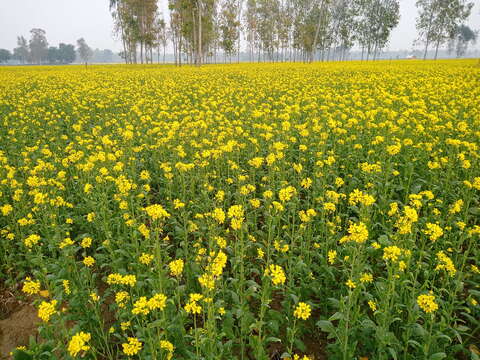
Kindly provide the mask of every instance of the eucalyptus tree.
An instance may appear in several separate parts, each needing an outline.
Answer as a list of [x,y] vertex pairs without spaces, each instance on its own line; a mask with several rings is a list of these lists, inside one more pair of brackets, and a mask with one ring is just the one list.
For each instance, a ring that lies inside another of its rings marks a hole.
[[293,22],[293,8],[291,2],[288,0],[281,0],[280,2],[278,14],[277,28],[276,30],[278,34],[278,42],[280,49],[279,49],[281,61],[285,61],[291,37]]
[[323,21],[320,4],[327,0],[291,0],[295,9],[293,24],[293,46],[295,50],[299,51],[302,59],[304,62],[308,59],[313,60],[313,57],[317,44],[322,41],[317,40],[321,37],[321,29],[325,30],[325,25]]
[[174,44],[174,51],[177,65],[181,65],[183,53],[187,57],[187,61],[200,66],[205,59],[206,55],[210,53],[216,37],[215,32],[216,28],[215,24],[216,14],[216,0],[169,0],[169,6],[171,22],[170,25],[172,32],[172,40]]
[[[399,22],[399,0],[168,0],[170,19],[168,37],[172,43],[176,65],[181,65],[184,59],[188,62],[199,66],[214,55],[216,60],[216,49],[221,48],[226,56],[231,58],[236,52],[239,61],[241,40],[245,38],[251,61],[256,54],[258,60],[279,61],[287,58],[295,60],[298,53],[304,61],[313,61],[317,53],[322,60],[333,58],[343,59],[356,42],[367,55],[367,60],[372,54],[374,59],[387,44],[392,30]],[[121,37],[126,62],[137,63],[137,50],[140,49],[140,62],[152,60],[152,50],[154,46],[166,48],[167,37],[166,22],[158,15],[156,0],[109,0],[117,34]],[[449,15],[458,13],[455,18],[462,17],[462,7],[450,6]],[[429,31],[428,41],[442,42]],[[448,0],[417,0],[421,2],[440,2]],[[454,2],[461,3],[467,0],[452,0]]]
[[31,58],[31,61],[36,64],[40,64],[47,60],[48,54],[48,44],[45,30],[37,28],[35,28],[30,31],[31,35],[29,42],[29,46]]
[[383,50],[388,43],[392,29],[398,25],[400,17],[399,6],[399,0],[377,0],[375,8],[375,19],[373,22],[373,55],[375,59],[380,51]]
[[260,56],[259,47],[259,22],[257,8],[257,0],[247,0],[246,5],[246,9],[243,17],[244,19],[246,36],[245,37],[248,44],[249,58],[250,61],[253,61],[255,52],[258,50],[258,56]]
[[166,49],[166,47],[168,43],[169,34],[165,20],[162,15],[158,15],[155,24],[155,34],[156,36],[155,43],[157,47],[157,62],[160,63],[160,48],[163,47],[163,63],[165,63]]
[[239,33],[240,23],[238,20],[238,8],[239,4],[237,0],[223,0],[220,5],[219,20],[220,41],[220,45],[226,56],[229,56],[231,62],[231,58],[237,50],[237,43],[239,39]]
[[331,6],[332,4],[332,0],[320,0],[318,8],[318,17],[317,24],[314,37],[309,61],[312,62],[314,57],[315,52],[320,48],[322,58],[322,62],[325,58],[327,52],[329,56],[330,49],[332,45],[333,41],[333,35],[331,26],[332,16],[332,10]]
[[355,38],[354,28],[352,25],[355,19],[355,12],[354,3],[349,0],[337,0],[332,3],[331,8],[331,24],[334,53],[338,54],[338,59],[343,60],[349,50],[353,47]]
[[418,41],[424,43],[424,54],[423,58],[426,59],[429,46],[435,45],[435,59],[437,59],[439,47],[446,43],[456,28],[467,20],[471,13],[473,2],[465,0],[417,0],[416,5],[419,11],[416,21],[416,26],[418,33]]
[[469,27],[462,24],[455,29],[450,35],[448,46],[449,54],[455,49],[456,56],[459,57],[463,56],[467,51],[469,45],[475,43],[478,37],[478,33],[474,31]]
[[88,62],[91,58],[93,56],[93,52],[91,48],[87,45],[86,41],[82,38],[81,38],[77,40],[77,51],[80,59],[85,63],[85,67],[87,67]]
[[114,33],[119,36],[122,42],[123,50],[121,54],[126,63],[136,63],[136,43],[134,33],[134,29],[136,25],[128,2],[121,0],[110,0],[110,9],[114,23]]
[[266,58],[272,62],[274,59],[274,54],[278,47],[278,35],[276,31],[277,27],[278,15],[280,9],[278,0],[257,0],[258,29],[259,41],[261,48],[261,50],[264,54],[264,59]]
[[110,0],[110,8],[114,22],[114,30],[120,37],[122,42],[124,59],[128,63],[137,63],[137,51],[140,50],[140,63],[152,61],[152,53],[156,37],[156,32],[155,25],[157,14],[157,0]]
[[23,64],[29,60],[30,56],[30,52],[29,48],[28,43],[24,36],[18,36],[17,39],[17,46],[13,51],[13,58],[20,61]]
[[355,5],[357,15],[355,25],[356,36],[358,43],[362,49],[362,58],[363,60],[365,50],[367,54],[367,60],[373,55],[374,60],[378,54],[388,43],[392,29],[397,26],[400,18],[399,7],[399,0],[358,0]]

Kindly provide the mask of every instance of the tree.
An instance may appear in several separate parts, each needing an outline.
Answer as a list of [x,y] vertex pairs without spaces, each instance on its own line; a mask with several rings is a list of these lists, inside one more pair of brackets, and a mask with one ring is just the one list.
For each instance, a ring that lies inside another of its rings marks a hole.
[[12,55],[9,50],[4,49],[0,49],[0,63],[5,63],[9,61],[12,57]]
[[353,26],[355,18],[355,4],[353,1],[345,0],[340,0],[333,4],[332,13],[332,21],[334,28],[333,37],[335,49],[338,53],[339,60],[344,60],[348,51],[353,47],[355,38],[354,26]]
[[165,63],[165,56],[166,48],[168,40],[168,34],[165,19],[161,16],[157,16],[157,18],[155,26],[156,40],[157,50],[157,62],[160,63],[160,47],[163,47],[163,63]]
[[212,53],[212,48],[216,43],[217,36],[216,32],[217,26],[216,0],[169,0],[170,20],[170,27],[172,40],[174,47],[175,63],[180,66],[182,62],[182,55],[186,55],[186,60],[199,66],[204,62],[206,56]]
[[[167,24],[157,9],[156,0],[110,0],[110,6],[115,25],[115,31],[122,40],[123,47],[122,56],[127,63],[136,63],[138,49],[140,53],[140,62],[152,60],[152,48],[157,47],[159,62],[161,46],[165,54],[168,40],[172,41],[175,64],[180,65],[185,61],[192,64],[200,65],[212,58],[216,59],[217,49],[221,48],[227,58],[236,53],[239,61],[241,40],[245,38],[251,61],[256,55],[259,60],[280,61],[301,58],[305,61],[313,61],[317,55],[323,60],[332,58],[345,59],[349,50],[357,43],[362,49],[362,58],[365,51],[368,59],[372,56],[375,60],[379,53],[387,46],[392,30],[399,23],[399,0],[168,0],[170,20],[167,32]],[[464,18],[467,7],[449,5],[449,16]],[[427,41],[439,44],[433,30],[428,30]],[[425,3],[446,3],[450,0],[416,0]],[[426,11],[421,23],[428,23],[430,12]],[[451,0],[451,2],[462,4],[469,0]],[[429,28],[423,25],[418,28]]]
[[102,50],[98,49],[97,49],[93,51],[93,53],[92,60],[96,62],[109,63],[113,61],[114,54],[111,50],[107,49]]
[[470,43],[473,44],[476,42],[478,34],[469,27],[465,25],[459,25],[455,30],[450,36],[448,47],[450,54],[455,48],[456,56],[459,57],[464,56],[466,52]]
[[388,43],[392,29],[397,26],[400,18],[399,9],[399,4],[398,0],[361,0],[356,3],[358,13],[361,15],[356,18],[356,36],[362,49],[362,61],[365,49],[367,53],[367,61],[372,54],[375,60],[378,54]]
[[237,0],[224,0],[221,5],[220,17],[219,21],[220,39],[220,45],[224,52],[226,56],[231,57],[236,51],[236,46],[239,35],[239,29],[240,24],[237,18],[238,10],[238,4]]
[[452,33],[454,33],[456,28],[466,20],[470,15],[473,3],[466,0],[417,0],[416,5],[419,10],[416,25],[419,34],[418,41],[425,43],[424,54],[425,59],[430,45],[435,43],[435,54],[434,58],[437,59],[438,51],[439,47],[445,43],[450,38]]
[[85,64],[85,67],[87,67],[88,62],[92,56],[93,52],[91,48],[87,45],[86,41],[82,38],[81,38],[77,40],[77,51],[80,58]]
[[247,0],[247,5],[246,10],[244,16],[246,31],[246,39],[249,45],[249,51],[250,61],[254,60],[253,59],[254,53],[258,47],[258,28],[257,7],[256,0]]
[[69,64],[74,62],[76,57],[75,52],[75,46],[72,44],[68,44],[60,43],[58,49],[58,59],[60,63],[65,64]]
[[24,36],[21,36],[17,37],[17,45],[18,47],[14,49],[13,54],[13,58],[19,61],[24,64],[24,63],[28,61],[30,57],[30,54],[28,45],[27,41]]
[[127,63],[137,63],[137,52],[139,46],[140,48],[140,63],[147,62],[152,60],[152,52],[155,45],[156,35],[155,25],[158,7],[157,0],[110,0],[110,8],[115,26],[115,33],[121,37],[123,48],[123,56]]
[[58,62],[59,60],[59,51],[57,47],[49,47],[48,50],[47,55],[47,59],[49,64],[54,64]]
[[48,43],[46,37],[46,33],[44,29],[35,28],[30,31],[31,35],[31,38],[29,42],[29,46],[31,58],[32,63],[40,64],[46,60],[48,55]]
[[278,17],[280,6],[277,0],[257,0],[258,30],[260,45],[264,54],[270,61],[274,61],[274,55],[279,45],[277,33],[276,33]]
[[397,26],[400,18],[398,0],[375,0],[374,2],[372,14],[368,17],[370,21],[371,41],[372,46],[371,51],[375,60],[378,53],[385,47],[388,42],[390,35],[392,29]]
[[[325,56],[325,52],[328,48],[328,55],[333,42],[332,35],[330,27],[331,27],[332,15],[331,6],[330,0],[321,0],[320,4],[314,4],[314,11],[319,14],[314,17],[318,17],[316,28],[315,26],[315,31],[311,45],[309,44],[307,51],[309,57],[309,61],[312,62],[314,55],[319,45],[322,52],[322,62]],[[311,34],[310,36],[307,38],[311,38]]]

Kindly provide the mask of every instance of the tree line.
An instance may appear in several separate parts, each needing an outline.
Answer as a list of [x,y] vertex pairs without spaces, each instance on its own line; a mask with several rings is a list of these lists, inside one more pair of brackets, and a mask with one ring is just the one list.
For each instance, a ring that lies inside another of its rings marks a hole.
[[[161,52],[165,60],[165,49],[170,43],[174,54],[175,64],[180,65],[184,62],[199,65],[205,62],[216,62],[220,52],[232,61],[236,57],[239,62],[241,43],[245,45],[250,61],[285,61],[344,60],[354,45],[361,49],[363,60],[376,59],[388,44],[392,30],[398,25],[400,17],[400,0],[168,0],[169,18],[168,24],[159,10],[157,0],[109,0],[116,33],[121,41],[123,49],[121,55],[127,63],[154,63],[154,49],[159,63]],[[467,0],[416,0],[418,12],[416,27],[419,36],[415,43],[424,45],[424,59],[429,48],[434,47],[436,59],[439,49],[445,45],[459,56],[464,54],[469,44],[476,40],[477,34],[465,25],[474,3]]]
[[17,36],[17,47],[13,49],[13,53],[5,49],[0,49],[0,63],[15,60],[25,64],[68,64],[72,63],[76,60],[77,54],[81,61],[87,64],[94,53],[83,38],[77,40],[77,45],[60,43],[58,47],[50,46],[47,40],[45,30],[39,28],[35,28],[30,31],[30,39],[28,40],[23,36]]
[[439,48],[447,43],[450,53],[455,48],[457,56],[462,56],[466,51],[469,44],[476,41],[477,34],[467,26],[463,24],[470,16],[474,3],[466,0],[417,0],[416,5],[419,10],[419,14],[416,21],[416,27],[419,33],[419,37],[417,41],[424,44],[424,59],[426,58],[429,47],[433,46],[435,50],[434,58],[437,58]]
[[[376,59],[387,46],[393,29],[398,25],[400,17],[400,0],[167,0],[169,16],[167,21],[159,9],[157,0],[108,0],[114,23],[114,32],[121,41],[122,49],[120,55],[126,63],[149,63],[165,61],[166,47],[172,49],[176,66],[185,63],[200,65],[206,62],[216,62],[220,54],[231,61],[240,61],[241,50],[248,55],[249,61],[284,61],[345,60],[354,46],[360,49],[362,60]],[[459,57],[465,54],[469,45],[476,41],[479,34],[465,25],[471,13],[473,2],[469,0],[417,0],[416,5],[418,12],[416,20],[417,38],[414,44],[423,46],[423,59],[432,48],[437,59],[439,48],[445,47]],[[66,64],[75,61],[75,45],[60,43],[58,47],[48,46],[44,29],[32,29],[29,42],[22,36],[17,38],[17,46],[11,55],[8,50],[0,49],[0,62],[14,59],[23,63],[44,64]],[[92,53],[84,41],[77,42],[77,52],[86,64],[91,57]]]

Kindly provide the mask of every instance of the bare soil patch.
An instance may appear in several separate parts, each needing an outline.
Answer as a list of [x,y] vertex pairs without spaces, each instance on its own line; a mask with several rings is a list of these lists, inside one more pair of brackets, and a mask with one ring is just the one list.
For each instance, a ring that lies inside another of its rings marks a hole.
[[19,346],[27,345],[31,335],[35,336],[37,333],[37,326],[40,321],[37,315],[37,311],[34,306],[20,301],[15,298],[14,294],[6,290],[2,290],[0,293],[0,358],[1,360],[9,358],[9,353]]

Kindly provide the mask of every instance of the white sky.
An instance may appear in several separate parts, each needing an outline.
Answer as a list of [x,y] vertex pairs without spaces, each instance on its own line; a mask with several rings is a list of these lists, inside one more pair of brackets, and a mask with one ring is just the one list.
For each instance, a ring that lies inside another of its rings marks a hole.
[[[28,40],[30,29],[37,27],[46,30],[47,38],[50,45],[56,46],[61,42],[76,44],[77,39],[83,37],[92,48],[108,48],[118,52],[121,46],[119,41],[114,39],[112,32],[113,28],[112,20],[109,10],[109,0],[0,0],[0,48],[6,48],[12,50],[16,45],[16,37],[23,34]],[[397,28],[393,30],[389,50],[411,50],[413,41],[416,37],[415,23],[416,13],[415,0],[400,0],[401,19]],[[475,30],[480,30],[480,0],[472,0],[475,4],[468,25]],[[168,12],[167,7],[167,0],[159,0],[159,4],[164,13]],[[475,48],[479,47],[478,42]]]

